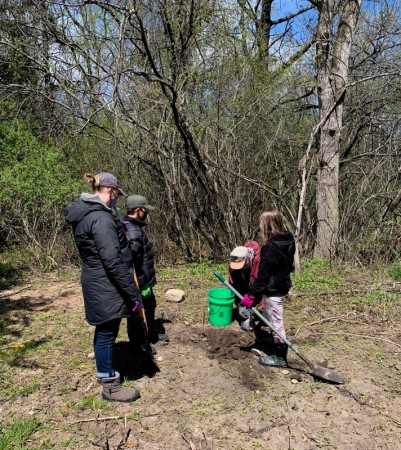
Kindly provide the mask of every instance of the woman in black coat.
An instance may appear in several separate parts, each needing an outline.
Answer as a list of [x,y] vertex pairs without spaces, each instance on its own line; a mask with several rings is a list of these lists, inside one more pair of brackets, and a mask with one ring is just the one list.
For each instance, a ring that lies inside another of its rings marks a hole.
[[83,262],[81,279],[85,308],[86,320],[95,327],[94,346],[97,374],[103,385],[102,397],[107,400],[127,402],[134,401],[140,396],[138,391],[121,386],[119,373],[114,371],[113,362],[113,348],[119,329],[121,318],[130,317],[141,307],[142,303],[140,294],[129,268],[124,259],[123,252],[127,250],[127,241],[121,226],[114,216],[112,210],[119,196],[126,194],[119,187],[116,177],[109,173],[103,172],[95,175],[85,174],[85,180],[92,185],[93,193],[83,193],[80,198],[69,204],[65,212],[66,221],[73,226],[74,238]]

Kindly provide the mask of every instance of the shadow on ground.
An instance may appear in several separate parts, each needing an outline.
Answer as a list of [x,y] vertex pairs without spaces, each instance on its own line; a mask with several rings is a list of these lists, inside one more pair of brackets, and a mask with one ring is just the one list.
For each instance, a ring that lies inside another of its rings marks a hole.
[[154,376],[158,371],[157,367],[151,357],[146,352],[141,352],[141,354],[133,353],[129,342],[117,342],[114,347],[114,359],[115,369],[122,375],[123,379],[131,380],[137,380],[146,376],[150,378]]
[[53,309],[54,298],[49,298],[43,297],[37,298],[25,297],[13,300],[13,299],[7,297],[3,298],[0,298],[0,337],[5,340],[8,339],[14,340],[21,337],[21,333],[23,329],[29,326],[31,321],[30,316],[31,312],[47,312]]

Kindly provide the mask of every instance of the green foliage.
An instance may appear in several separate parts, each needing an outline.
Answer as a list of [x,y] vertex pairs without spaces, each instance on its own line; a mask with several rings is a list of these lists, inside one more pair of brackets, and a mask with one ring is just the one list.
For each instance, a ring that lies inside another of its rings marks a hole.
[[62,152],[57,148],[42,144],[32,134],[24,122],[16,120],[11,123],[0,123],[0,152],[1,156],[0,175],[0,186],[2,193],[2,202],[4,210],[13,209],[16,203],[24,211],[39,214],[47,213],[50,208],[64,204],[65,199],[77,186],[68,179],[62,164]]
[[62,152],[57,148],[41,143],[30,131],[27,124],[20,120],[15,120],[11,122],[0,122],[0,187],[2,194],[2,201],[0,209],[2,219],[2,231],[5,236],[14,243],[24,242],[42,268],[48,269],[57,265],[56,258],[56,237],[61,225],[65,223],[62,214],[63,207],[69,199],[71,193],[78,190],[79,184],[72,181],[66,172],[63,162]]
[[388,271],[390,277],[394,279],[396,281],[401,281],[401,265],[400,263],[396,263],[391,266],[390,267]]
[[102,410],[106,409],[109,405],[108,401],[103,400],[96,395],[92,395],[85,397],[82,401],[78,402],[69,401],[68,405],[69,407],[74,410],[84,410],[88,409],[93,410],[98,410],[98,409]]
[[349,302],[352,307],[357,310],[368,314],[373,317],[378,318],[383,321],[391,321],[398,317],[401,311],[401,306],[399,300],[399,294],[388,292],[378,289],[367,292],[365,295],[360,295],[350,299]]
[[[166,278],[175,278],[185,280],[189,280],[187,279],[202,281],[206,279],[210,279],[212,283],[218,282],[213,273],[216,271],[220,272],[224,277],[228,277],[228,263],[223,263],[217,264],[211,260],[206,259],[199,263],[184,264],[175,266],[164,266],[159,270],[158,275],[161,279]],[[187,286],[182,286],[184,290]]]
[[5,289],[16,283],[16,282],[20,280],[21,274],[19,270],[15,268],[9,263],[0,263],[0,289]]
[[2,386],[1,391],[2,395],[6,396],[17,397],[26,397],[35,391],[41,386],[35,377],[27,384],[22,386],[15,386],[12,379],[8,379],[2,376],[0,378]]
[[23,450],[27,448],[25,444],[27,441],[36,430],[38,430],[41,425],[39,421],[34,417],[26,419],[26,418],[17,419],[10,423],[6,425],[1,425],[0,430],[0,448],[3,450]]
[[302,262],[302,273],[293,277],[293,284],[295,289],[311,291],[316,290],[332,289],[339,287],[342,279],[341,274],[333,272],[330,262],[318,259],[304,259]]

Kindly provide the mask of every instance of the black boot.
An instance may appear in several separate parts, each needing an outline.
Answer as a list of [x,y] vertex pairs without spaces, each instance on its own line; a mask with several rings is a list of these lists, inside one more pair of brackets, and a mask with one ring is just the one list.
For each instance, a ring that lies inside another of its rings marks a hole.
[[287,363],[288,345],[284,343],[280,343],[282,344],[276,344],[276,353],[277,357],[281,358],[285,361],[286,365]]
[[273,354],[267,356],[263,356],[259,358],[259,364],[267,366],[278,367],[288,367],[287,362],[287,356],[288,348],[287,344],[275,344],[275,349]]

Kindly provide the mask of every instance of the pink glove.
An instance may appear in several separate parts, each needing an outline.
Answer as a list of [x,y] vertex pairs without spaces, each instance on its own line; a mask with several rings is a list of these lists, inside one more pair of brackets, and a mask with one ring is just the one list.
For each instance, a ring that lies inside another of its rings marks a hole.
[[253,305],[255,298],[253,295],[247,294],[241,299],[240,304],[241,306],[245,306],[246,308],[251,309]]

